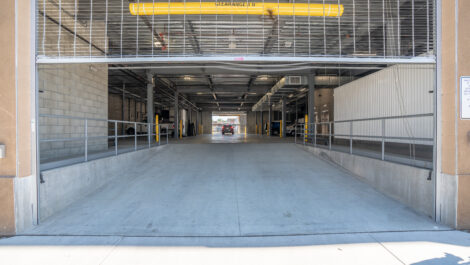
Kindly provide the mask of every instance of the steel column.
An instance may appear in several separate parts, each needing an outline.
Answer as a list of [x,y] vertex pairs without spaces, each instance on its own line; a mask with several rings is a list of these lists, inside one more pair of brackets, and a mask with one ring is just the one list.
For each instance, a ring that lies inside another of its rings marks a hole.
[[282,116],[281,114],[282,126],[281,128],[282,132],[282,137],[286,137],[286,100],[284,97],[282,100]]
[[148,72],[147,73],[147,119],[147,123],[152,124],[154,123],[154,115],[155,117],[154,108],[154,77],[152,73]]
[[269,98],[269,110],[268,108],[269,113],[268,118],[267,135],[270,136],[271,136],[271,132],[272,118],[272,106],[270,96]]
[[178,139],[179,133],[179,98],[179,93],[176,89],[175,91],[174,102],[174,138],[177,139]]
[[313,74],[309,74],[308,77],[308,121],[304,121],[309,125],[315,123],[314,107],[315,101],[314,103],[314,99],[315,83],[314,85],[315,79],[315,75]]
[[[125,83],[123,83],[122,94],[122,104],[121,108],[122,106],[121,120],[124,121],[125,119],[125,91],[126,87]],[[121,134],[124,134],[125,130],[124,125],[123,123],[121,129]]]

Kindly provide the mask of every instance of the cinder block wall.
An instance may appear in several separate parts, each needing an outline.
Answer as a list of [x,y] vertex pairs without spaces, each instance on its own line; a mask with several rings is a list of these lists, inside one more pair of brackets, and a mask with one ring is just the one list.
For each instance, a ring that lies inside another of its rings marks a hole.
[[[39,113],[88,118],[108,119],[108,69],[107,65],[72,64],[74,65],[49,65],[38,68],[39,104]],[[39,131],[40,139],[84,137],[84,133],[85,125],[83,120],[65,119],[57,118],[41,117],[39,120]],[[68,141],[40,143],[40,155],[41,161],[49,161],[58,158],[71,157],[84,154],[84,141]],[[89,136],[106,136],[108,133],[108,123],[99,121],[90,121],[88,124],[88,132]],[[90,153],[108,149],[107,139],[90,139],[88,149]]]
[[247,133],[249,134],[253,134],[255,133],[256,123],[256,113],[251,111],[247,111]]
[[124,102],[124,116],[122,109],[123,100],[122,99],[122,95],[114,94],[109,94],[108,105],[108,115],[109,119],[114,120],[120,120],[142,122],[146,117],[146,103],[141,100],[137,100],[132,98],[125,97]]
[[212,134],[212,111],[202,111],[202,117],[203,133],[206,134]]

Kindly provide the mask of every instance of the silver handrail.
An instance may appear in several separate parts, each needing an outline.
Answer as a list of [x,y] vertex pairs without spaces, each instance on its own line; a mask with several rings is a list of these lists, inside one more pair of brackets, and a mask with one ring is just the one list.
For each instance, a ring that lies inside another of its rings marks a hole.
[[[39,139],[40,144],[41,143],[84,141],[84,145],[83,162],[89,161],[89,149],[88,147],[90,140],[99,139],[114,139],[114,151],[113,153],[116,157],[119,153],[119,149],[118,147],[119,139],[123,139],[132,137],[134,138],[133,151],[141,150],[138,145],[138,137],[147,137],[147,148],[151,148],[154,141],[151,139],[157,135],[153,128],[157,128],[155,123],[147,123],[131,121],[113,120],[102,119],[70,116],[64,115],[44,114],[40,114],[39,117],[48,118],[74,120],[78,120],[83,121],[83,136],[75,137],[67,137],[53,138]],[[108,124],[107,128],[114,128],[114,135],[90,135],[89,128],[90,130],[90,121],[105,122]],[[165,135],[167,145],[169,141],[170,128],[169,124],[158,124],[158,139],[157,145],[161,145],[162,140],[161,137]],[[118,123],[123,125],[130,124],[134,126],[134,134],[130,135],[118,135]],[[138,133],[138,126],[147,127],[146,133]],[[76,159],[70,159],[74,161],[68,164],[76,163]],[[162,133],[162,129],[165,129],[165,133]],[[66,165],[69,163],[65,163],[62,165]],[[105,156],[99,156],[100,158]],[[109,124],[114,124],[110,126]]]
[[[432,113],[424,113],[426,114],[421,114],[397,116],[381,117],[358,119],[345,120],[337,121],[319,122],[307,124],[308,126],[306,131],[305,124],[300,124],[301,133],[297,131],[297,126],[295,126],[295,143],[299,143],[297,139],[297,134],[302,137],[302,145],[310,145],[317,146],[318,139],[323,139],[323,141],[328,141],[328,149],[332,151],[332,143],[335,138],[342,139],[349,141],[348,153],[352,154],[354,153],[353,146],[353,140],[362,139],[371,139],[380,143],[381,149],[380,160],[386,160],[385,153],[385,142],[402,141],[396,143],[402,143],[415,144],[419,142],[424,145],[433,145],[434,141],[434,137],[417,137],[412,135],[410,136],[388,136],[385,125],[387,120],[392,120],[414,118],[434,117]],[[377,134],[354,134],[353,127],[355,122],[363,122],[365,121],[381,121],[381,131]],[[343,123],[349,123],[349,134],[341,133],[335,133],[333,129],[335,124],[341,124]],[[328,133],[319,133],[317,129],[322,125],[327,127]],[[341,149],[335,151],[347,152]]]

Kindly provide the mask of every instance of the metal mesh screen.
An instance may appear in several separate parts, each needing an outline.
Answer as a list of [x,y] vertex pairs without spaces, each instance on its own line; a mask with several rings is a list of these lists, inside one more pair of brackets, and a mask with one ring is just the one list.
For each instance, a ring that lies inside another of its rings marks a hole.
[[168,3],[169,11],[174,3],[197,4],[212,3],[206,0],[191,2],[170,0],[166,1],[154,0],[37,0],[37,55],[41,58],[141,58],[149,57],[270,56],[302,57],[407,58],[418,56],[432,56],[433,44],[433,12],[434,8],[432,0],[313,0],[243,1],[214,2],[218,4],[232,4],[242,3],[260,5],[291,3],[294,14],[297,4],[320,4],[342,6],[345,12],[340,16],[325,16],[326,12],[319,16],[281,15],[267,11],[261,15],[243,14],[183,14],[170,13],[161,15],[131,15],[129,4],[152,3]]

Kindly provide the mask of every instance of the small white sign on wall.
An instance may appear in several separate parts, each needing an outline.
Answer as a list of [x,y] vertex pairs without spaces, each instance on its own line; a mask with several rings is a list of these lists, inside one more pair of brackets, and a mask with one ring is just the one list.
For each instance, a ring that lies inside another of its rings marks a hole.
[[460,80],[460,96],[461,100],[460,104],[461,114],[461,119],[470,119],[470,76],[462,76]]

